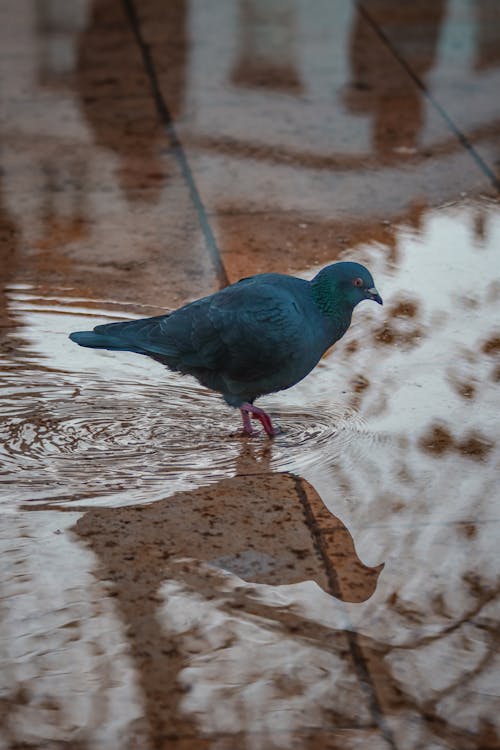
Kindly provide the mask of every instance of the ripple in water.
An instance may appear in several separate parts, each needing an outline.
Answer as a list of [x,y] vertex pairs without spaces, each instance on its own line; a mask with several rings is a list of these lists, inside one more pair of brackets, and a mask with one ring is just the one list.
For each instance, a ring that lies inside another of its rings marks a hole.
[[[73,308],[49,312],[30,305],[24,292],[22,337],[30,343],[16,351],[7,364],[0,392],[0,448],[1,454],[0,482],[7,502],[61,502],[86,501],[93,504],[123,504],[154,501],[179,491],[243,473],[292,470],[300,473],[313,464],[328,461],[342,450],[362,424],[356,413],[323,406],[308,408],[282,406],[278,396],[263,401],[282,431],[273,442],[264,437],[248,438],[241,436],[239,411],[227,408],[221,398],[188,379],[177,375],[140,356],[79,350],[67,338],[68,331],[90,327],[88,317]],[[112,317],[121,317],[114,306]]]

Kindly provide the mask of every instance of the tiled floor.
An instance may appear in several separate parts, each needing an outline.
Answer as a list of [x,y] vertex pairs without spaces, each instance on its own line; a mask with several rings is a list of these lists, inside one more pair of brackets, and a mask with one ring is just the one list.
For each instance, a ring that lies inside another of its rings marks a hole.
[[[0,331],[2,378],[0,385],[0,541],[3,562],[0,583],[0,749],[61,750],[278,750],[493,750],[500,747],[498,434],[499,318],[500,6],[496,0],[361,0],[73,0],[5,0],[0,6]],[[279,271],[311,278],[320,266],[339,259],[354,259],[370,266],[385,306],[359,306],[350,330],[305,381],[266,400],[282,431],[275,440],[241,438],[236,417],[215,394],[134,355],[78,349],[67,338],[68,332],[106,320],[157,314],[259,271]]]

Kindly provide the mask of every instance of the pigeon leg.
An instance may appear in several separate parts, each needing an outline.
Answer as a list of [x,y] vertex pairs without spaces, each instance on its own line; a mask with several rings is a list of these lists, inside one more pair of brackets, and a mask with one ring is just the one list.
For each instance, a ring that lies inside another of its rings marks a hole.
[[242,407],[240,407],[240,410],[243,422],[243,432],[249,435],[253,435],[254,431],[251,424],[251,420],[248,411]]
[[244,430],[247,434],[254,434],[251,425],[251,418],[259,420],[263,426],[266,433],[269,437],[274,437],[276,433],[269,416],[266,412],[250,403],[243,403],[240,409],[242,415]]

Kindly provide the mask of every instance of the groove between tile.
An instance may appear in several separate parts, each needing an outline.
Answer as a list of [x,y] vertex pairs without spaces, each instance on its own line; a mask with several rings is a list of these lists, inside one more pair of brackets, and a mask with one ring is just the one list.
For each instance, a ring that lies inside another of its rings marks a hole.
[[[366,694],[374,722],[379,729],[384,739],[392,750],[397,750],[397,748],[393,734],[387,722],[378,698],[377,692],[369,668],[358,640],[358,636],[355,630],[346,630],[345,633],[354,665],[361,687],[365,689]],[[323,561],[332,594],[338,597],[340,593],[340,588],[336,573],[326,553],[322,540],[321,530],[318,524],[300,477],[295,475],[295,483],[297,495],[302,505],[307,523],[309,527],[316,547]]]
[[204,236],[207,249],[211,258],[218,281],[221,288],[228,285],[229,281],[212,228],[198,189],[187,157],[178,135],[166,101],[161,92],[155,67],[149,47],[142,36],[138,14],[133,0],[122,0],[123,7],[140,50],[144,65],[158,113],[169,139],[172,153],[180,166],[182,174],[188,188],[191,200],[197,213],[200,226]]

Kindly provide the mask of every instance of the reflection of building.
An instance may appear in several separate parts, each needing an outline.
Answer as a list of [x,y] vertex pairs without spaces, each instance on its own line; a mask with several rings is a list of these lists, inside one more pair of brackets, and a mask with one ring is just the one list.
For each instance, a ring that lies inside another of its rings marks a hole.
[[[486,180],[454,135],[352,3],[317,0],[313,14],[309,4],[299,0],[265,3],[261,0],[179,1],[168,4],[155,29],[151,6],[144,4],[146,42],[153,33],[151,47],[160,84],[223,249],[235,253],[242,247],[256,254],[268,243],[284,246],[278,265],[300,267],[294,252],[320,259],[373,236],[380,219],[413,221],[420,214],[414,206],[455,198],[457,191],[484,189]],[[109,216],[119,213],[123,197],[131,205],[130,221],[139,236],[144,204],[157,203],[159,221],[164,207],[178,200],[179,193],[168,182],[175,169],[162,152],[168,143],[150,94],[150,84],[134,39],[121,10],[106,0],[80,1],[69,12],[67,3],[54,0],[26,8],[16,23],[23,27],[25,60],[3,87],[4,136],[14,145],[5,158],[5,174],[15,188],[14,173],[29,174],[34,194],[46,193],[42,207],[34,197],[28,211],[19,209],[19,202],[10,197],[12,215],[21,222],[33,245],[49,246],[57,226],[58,245],[83,238],[90,193],[104,192]],[[385,27],[392,43],[426,83],[437,100],[444,101],[464,133],[478,132],[477,148],[489,164],[496,158],[491,126],[498,121],[497,91],[500,87],[500,75],[494,52],[497,25],[489,22],[495,11],[491,2],[441,2],[421,5],[426,10],[425,33],[419,38],[408,19]],[[297,225],[304,220],[329,237],[321,249],[311,230],[297,233]],[[21,91],[30,99],[30,119],[14,97]],[[96,237],[96,225],[88,243],[107,245],[106,233]],[[382,12],[378,3],[368,2],[363,5],[375,16]],[[116,43],[107,41],[110,28],[120,28]],[[95,142],[101,147],[99,160],[89,155]],[[267,214],[267,223],[254,221],[255,212]],[[2,29],[6,49],[10,31]],[[188,237],[183,252],[195,243]],[[257,264],[264,271],[266,258]]]
[[[367,21],[350,3],[317,1],[312,14],[310,5],[296,0],[280,4],[280,21],[270,3],[266,16],[258,2],[243,2],[237,10],[233,3],[222,1],[211,5],[195,0],[190,4],[191,55],[186,99],[189,116],[181,120],[181,136],[201,161],[199,180],[206,203],[220,211],[295,211],[304,218],[308,213],[316,220],[345,220],[346,212],[355,212],[357,221],[384,214],[386,218],[404,217],[414,200],[442,201],[455,196],[458,182],[461,190],[484,188],[486,181],[449,127]],[[474,2],[464,6],[470,17],[467,24],[460,23],[454,2],[419,3],[423,29],[419,37],[419,23],[412,23],[413,6],[386,28],[392,44],[436,97],[448,105],[450,73],[454,75],[456,34],[461,34],[461,48],[481,44],[481,26],[475,26]],[[489,98],[492,104],[486,107],[463,106],[457,125],[466,133],[489,126],[500,86],[500,71],[483,77],[465,55],[466,68],[460,70],[461,88],[471,97]],[[277,46],[288,66],[280,89],[273,74]],[[364,4],[377,20],[378,4]],[[217,48],[202,41],[218,37]],[[272,32],[279,25],[282,39]],[[429,167],[429,153],[437,160]],[[224,28],[223,41],[216,30]]]
[[[73,4],[56,1],[22,5],[0,25],[0,38],[3,53],[15,56],[16,64],[9,67],[0,91],[2,115],[3,171],[10,188],[6,198],[6,209],[16,223],[28,251],[24,274],[36,280],[51,279],[72,285],[76,274],[81,283],[95,286],[113,274],[119,291],[126,289],[126,274],[133,270],[136,285],[162,292],[167,281],[172,288],[172,299],[182,300],[195,290],[201,293],[213,289],[214,277],[190,195],[174,160],[168,152],[168,138],[158,115],[141,55],[121,4],[107,0],[83,1]],[[177,63],[169,69],[167,78],[176,92],[169,102],[173,116],[178,116],[183,104],[187,49],[185,32],[186,3],[178,1],[167,29],[171,34]]]

